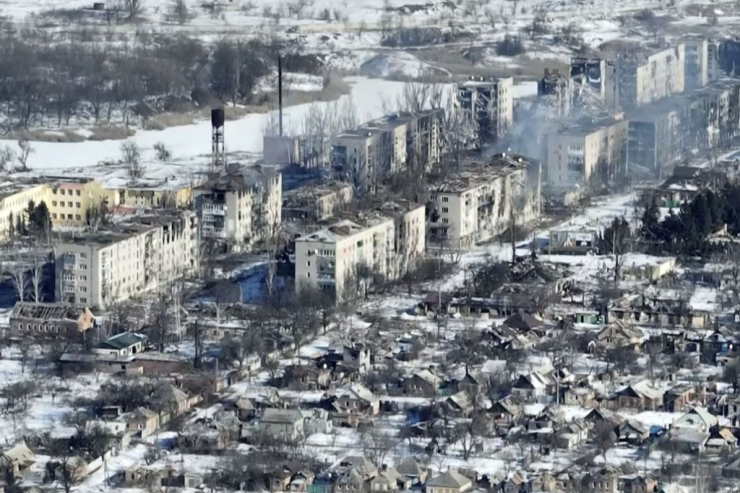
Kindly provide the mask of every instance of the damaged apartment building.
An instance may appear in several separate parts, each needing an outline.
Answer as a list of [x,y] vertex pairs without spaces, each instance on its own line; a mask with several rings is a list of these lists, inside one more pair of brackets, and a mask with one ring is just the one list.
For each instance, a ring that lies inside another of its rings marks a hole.
[[323,229],[299,238],[295,242],[295,285],[297,290],[311,287],[335,294],[337,301],[361,294],[375,280],[396,280],[414,267],[417,260],[423,256],[426,247],[425,206],[406,201],[391,201],[361,213],[349,219],[342,219]]
[[446,249],[462,249],[493,238],[507,230],[513,224],[524,225],[540,215],[541,164],[537,161],[515,155],[500,154],[487,158],[472,159],[462,165],[459,171],[447,175],[430,184],[430,197],[428,225],[429,231],[428,241],[431,248]]
[[104,309],[112,303],[123,300],[176,279],[194,270],[197,257],[197,217],[193,212],[176,210],[162,210],[152,214],[133,217],[136,222],[116,224],[105,230],[62,235],[54,247],[56,279],[55,296],[58,301]]
[[440,121],[443,109],[431,109],[417,114],[403,113],[388,115],[333,137],[330,144],[330,162],[332,170],[342,179],[352,184],[356,191],[364,191],[381,182],[385,176],[407,169],[429,170],[439,163],[441,142]]
[[457,91],[456,104],[462,124],[469,124],[471,131],[470,146],[479,149],[486,143],[496,142],[505,135],[513,123],[514,114],[513,93],[513,78],[494,78],[472,77],[468,81],[458,84]]
[[730,79],[723,79],[681,95],[673,96],[632,111],[628,113],[629,123],[628,163],[630,171],[645,178],[663,179],[672,167],[676,165],[693,152],[708,149],[713,152],[726,147],[738,134],[740,127],[740,84]]
[[200,225],[200,238],[206,243],[212,246],[214,251],[248,251],[263,241],[274,235],[281,222],[282,177],[280,173],[264,166],[242,167],[235,165],[220,173],[213,173],[205,183],[193,189],[194,201]]
[[616,60],[616,71],[618,98],[619,104],[622,109],[640,107],[673,95],[683,93],[685,89],[685,45],[681,43],[672,47],[654,50],[647,52],[636,49],[619,55]]
[[623,113],[614,116],[596,119],[585,117],[563,124],[560,128],[547,136],[547,158],[546,175],[549,191],[565,191],[584,188],[595,182],[605,184],[617,180],[624,175],[626,163],[628,122],[623,118]]

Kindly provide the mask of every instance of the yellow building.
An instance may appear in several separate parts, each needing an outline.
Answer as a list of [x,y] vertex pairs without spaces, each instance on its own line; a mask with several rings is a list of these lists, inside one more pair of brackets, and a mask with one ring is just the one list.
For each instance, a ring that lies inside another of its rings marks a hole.
[[47,186],[35,180],[29,180],[25,181],[7,181],[0,184],[0,239],[4,240],[8,238],[11,228],[15,228],[19,217],[24,217],[24,216],[30,200],[37,204],[46,200]]
[[127,187],[109,188],[106,187],[105,192],[109,208],[113,209],[117,207],[146,208],[188,208],[192,203],[192,189],[190,185],[182,185],[180,187],[160,188]]
[[53,225],[72,226],[82,226],[87,224],[90,212],[99,210],[106,198],[101,184],[92,179],[86,178],[44,177],[48,182],[46,186],[46,194],[44,199],[51,214]]

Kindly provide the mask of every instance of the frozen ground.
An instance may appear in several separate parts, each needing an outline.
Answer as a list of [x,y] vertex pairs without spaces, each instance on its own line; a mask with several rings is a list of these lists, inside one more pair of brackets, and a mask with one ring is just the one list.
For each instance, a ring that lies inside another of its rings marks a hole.
[[[128,140],[136,143],[142,151],[145,173],[140,185],[166,187],[198,180],[193,175],[206,170],[211,154],[210,121],[204,120],[194,124],[174,127],[159,131],[153,130],[140,131]],[[29,158],[30,175],[42,174],[93,177],[111,187],[124,186],[128,180],[125,171],[118,166],[100,164],[119,160],[122,140],[107,140],[66,143],[50,142],[36,142],[32,144],[35,151]],[[351,103],[355,106],[358,121],[363,122],[383,115],[383,101],[394,101],[401,93],[406,83],[360,77],[352,77],[347,79],[351,86],[351,95],[341,97],[339,104]],[[261,157],[263,145],[262,138],[270,116],[262,113],[254,113],[225,124],[225,142],[230,161],[252,161]],[[299,133],[303,119],[311,104],[292,106],[284,110],[285,126],[288,132]],[[163,142],[172,152],[172,159],[165,163],[155,161],[154,144]],[[515,97],[524,97],[536,93],[536,84],[528,82],[515,86]],[[15,141],[0,140],[0,146],[7,145],[15,148]],[[330,103],[312,103],[321,105]]]

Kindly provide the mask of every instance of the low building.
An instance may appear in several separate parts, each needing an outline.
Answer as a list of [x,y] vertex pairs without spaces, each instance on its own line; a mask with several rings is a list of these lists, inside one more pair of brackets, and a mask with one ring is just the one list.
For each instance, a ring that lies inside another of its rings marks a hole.
[[176,210],[163,210],[151,214],[136,216],[130,222],[114,225],[103,231],[63,235],[54,246],[56,277],[56,299],[67,303],[85,305],[104,309],[112,302],[121,301],[176,279],[195,269],[197,256],[197,218],[193,212]]
[[118,357],[126,358],[131,355],[141,353],[144,349],[145,338],[136,334],[125,332],[111,337],[102,342],[96,347],[91,350],[95,354],[108,355]]
[[473,487],[473,483],[471,479],[452,469],[451,469],[446,472],[432,478],[427,481],[424,486],[427,493],[463,493],[472,489]]
[[539,216],[541,209],[540,199],[541,191],[541,168],[539,162],[515,155],[500,154],[483,161],[474,159],[465,163],[459,171],[447,175],[430,184],[429,223],[429,247],[443,249],[449,248],[456,249],[468,248],[480,242],[487,241],[507,230],[513,222],[518,226],[526,225]]
[[289,440],[295,440],[303,434],[304,426],[304,417],[300,410],[282,409],[266,409],[259,421],[259,430],[263,433],[277,438],[281,438]]
[[76,306],[64,303],[17,302],[10,316],[10,336],[17,337],[28,335],[50,336],[59,335],[76,335],[81,334],[94,327],[94,317],[90,310],[83,306]]

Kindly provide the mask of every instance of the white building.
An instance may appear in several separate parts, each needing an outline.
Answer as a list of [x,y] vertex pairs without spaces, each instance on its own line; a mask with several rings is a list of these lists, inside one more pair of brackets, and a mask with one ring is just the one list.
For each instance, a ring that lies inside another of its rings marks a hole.
[[468,81],[459,84],[457,91],[457,106],[466,121],[471,122],[475,132],[477,144],[491,140],[495,141],[504,136],[513,123],[513,77],[505,78],[472,78]]
[[197,256],[197,218],[193,212],[169,210],[135,218],[136,223],[119,224],[108,231],[84,233],[66,236],[54,246],[56,274],[56,299],[65,303],[80,304],[104,309],[112,302],[124,300],[178,278],[194,269]]
[[425,247],[425,206],[406,202],[391,202],[364,214],[355,220],[342,220],[327,228],[296,240],[295,258],[296,274],[296,290],[309,286],[336,293],[338,300],[361,291],[375,279],[397,279],[413,268],[416,262],[423,254]]
[[333,170],[359,190],[363,190],[383,180],[385,176],[407,169],[429,170],[440,161],[440,120],[443,109],[426,110],[418,114],[403,113],[388,115],[364,124],[357,128],[335,136],[331,141],[330,162]]
[[439,248],[467,248],[480,242],[486,241],[503,232],[511,225],[512,219],[520,226],[540,216],[541,167],[539,162],[513,155],[495,155],[486,162],[474,161],[466,163],[461,171],[448,175],[432,184],[430,189],[432,210],[429,220],[429,245]]
[[210,177],[206,183],[193,189],[195,205],[199,220],[201,238],[219,245],[225,250],[241,251],[250,249],[260,242],[275,235],[281,223],[282,178],[280,173],[260,166],[231,169],[221,174]]
[[617,63],[617,70],[619,98],[620,106],[624,108],[639,107],[675,94],[683,93],[685,89],[685,45],[681,43],[673,47],[656,51],[646,56],[640,53],[634,53],[621,57]]
[[626,164],[629,123],[620,114],[614,117],[599,120],[582,119],[565,124],[558,130],[547,135],[546,181],[549,188],[564,190],[587,186],[595,179],[605,183],[624,173]]

